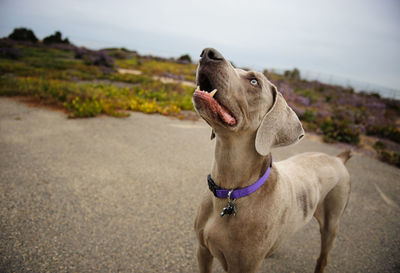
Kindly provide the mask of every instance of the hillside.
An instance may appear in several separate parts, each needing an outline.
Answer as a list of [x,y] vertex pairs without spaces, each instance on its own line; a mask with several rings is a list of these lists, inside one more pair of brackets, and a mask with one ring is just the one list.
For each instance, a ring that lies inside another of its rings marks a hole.
[[[191,62],[190,56],[184,55],[178,59],[168,59],[151,56],[143,56],[136,52],[122,48],[112,48],[96,51],[74,46],[67,39],[61,40],[61,34],[55,38],[63,42],[18,41],[6,38],[0,39],[0,96],[22,96],[36,103],[54,106],[65,110],[70,118],[85,117],[94,117],[101,114],[123,117],[129,115],[129,111],[137,111],[175,116],[179,118],[196,118],[191,100],[195,78],[196,65]],[[356,93],[351,88],[329,85],[314,81],[303,80],[298,70],[286,71],[283,75],[264,70],[264,74],[275,84],[301,119],[307,131],[322,135],[324,141],[349,143],[355,147],[394,165],[400,166],[400,101],[380,98],[377,94]]]

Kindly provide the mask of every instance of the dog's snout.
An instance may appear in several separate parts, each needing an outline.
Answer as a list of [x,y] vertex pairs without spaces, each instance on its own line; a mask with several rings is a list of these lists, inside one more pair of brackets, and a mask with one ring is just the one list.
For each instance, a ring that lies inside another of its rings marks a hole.
[[223,57],[221,53],[220,53],[216,50],[212,48],[205,48],[202,52],[200,56],[201,57],[200,62],[203,64],[210,62],[219,62],[223,60]]

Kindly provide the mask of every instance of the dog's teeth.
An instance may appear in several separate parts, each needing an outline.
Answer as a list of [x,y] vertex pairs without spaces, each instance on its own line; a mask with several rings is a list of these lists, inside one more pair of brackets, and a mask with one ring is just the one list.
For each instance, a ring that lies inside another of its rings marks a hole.
[[199,86],[197,86],[195,91],[201,91]]
[[210,92],[211,97],[213,97],[217,91],[217,89],[214,89],[214,90]]

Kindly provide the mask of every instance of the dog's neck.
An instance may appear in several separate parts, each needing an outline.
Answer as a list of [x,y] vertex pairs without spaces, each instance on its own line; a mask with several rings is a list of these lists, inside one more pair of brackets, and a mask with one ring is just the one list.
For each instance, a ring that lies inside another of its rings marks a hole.
[[245,187],[257,181],[266,171],[270,163],[271,157],[270,153],[266,156],[259,155],[255,148],[255,134],[249,135],[244,134],[242,135],[235,134],[234,137],[216,135],[216,141],[213,165],[211,175],[216,184],[220,187],[227,189],[232,189]]

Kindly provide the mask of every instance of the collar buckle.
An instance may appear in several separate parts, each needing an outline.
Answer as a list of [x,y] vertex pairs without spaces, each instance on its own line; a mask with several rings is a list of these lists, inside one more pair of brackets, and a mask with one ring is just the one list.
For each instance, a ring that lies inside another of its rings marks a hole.
[[221,188],[217,186],[211,177],[211,174],[210,174],[207,176],[208,186],[211,192],[213,192],[214,196],[218,198],[216,190]]

